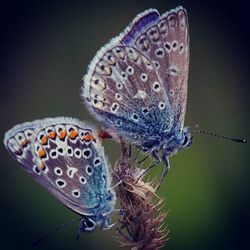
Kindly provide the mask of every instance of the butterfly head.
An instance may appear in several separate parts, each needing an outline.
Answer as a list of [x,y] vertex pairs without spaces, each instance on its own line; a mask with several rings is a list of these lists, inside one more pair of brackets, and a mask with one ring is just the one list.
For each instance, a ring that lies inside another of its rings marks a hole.
[[95,218],[91,218],[90,216],[83,216],[80,222],[80,231],[83,232],[90,232],[94,231],[96,227],[96,223]]
[[175,131],[170,138],[168,137],[166,137],[165,141],[162,147],[163,147],[164,155],[169,156],[174,154],[181,150],[185,149],[191,146],[192,142],[192,138],[191,133],[190,133],[188,128],[186,127],[181,130],[176,130],[175,128]]
[[186,126],[182,131],[181,136],[180,145],[180,149],[185,149],[191,146],[192,142],[192,138],[191,134]]

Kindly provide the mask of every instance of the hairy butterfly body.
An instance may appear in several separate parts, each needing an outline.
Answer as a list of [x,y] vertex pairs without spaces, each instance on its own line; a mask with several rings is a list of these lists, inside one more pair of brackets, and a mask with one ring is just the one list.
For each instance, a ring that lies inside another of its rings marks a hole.
[[[116,139],[130,142],[143,150],[151,153],[155,158],[163,160],[164,164],[163,178],[169,168],[169,156],[191,145],[191,136],[188,130],[184,125],[184,121],[187,97],[187,90],[189,59],[189,39],[187,14],[185,8],[179,7],[161,15],[154,9],[149,9],[138,15],[128,27],[117,37],[113,39],[99,51],[90,64],[86,77],[85,75],[82,95],[89,109],[102,124],[104,129]],[[162,155],[158,156],[159,151]]]
[[57,118],[49,118],[21,124],[14,127],[5,134],[4,144],[10,153],[21,165],[23,169],[27,172],[40,184],[44,187],[58,199],[67,207],[82,216],[80,227],[80,231],[91,231],[95,229],[96,224],[100,224],[102,228],[110,228],[110,222],[109,214],[113,211],[116,198],[114,192],[110,187],[109,167],[106,160],[103,149],[96,135],[96,132],[84,123],[76,119],[63,117]]

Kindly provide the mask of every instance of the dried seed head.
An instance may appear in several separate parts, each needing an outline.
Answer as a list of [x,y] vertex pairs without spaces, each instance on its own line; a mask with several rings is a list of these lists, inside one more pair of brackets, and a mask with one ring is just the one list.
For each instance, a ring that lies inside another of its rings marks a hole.
[[117,162],[115,167],[114,178],[124,181],[116,189],[117,196],[124,212],[121,217],[120,222],[121,226],[118,230],[118,234],[117,238],[122,246],[130,247],[134,250],[145,249],[149,250],[154,249],[159,249],[164,246],[167,240],[168,230],[163,228],[166,215],[166,213],[160,210],[163,200],[158,197],[155,192],[157,186],[154,181],[149,182],[145,182],[142,180],[138,180],[140,173],[139,169],[131,165],[129,156],[128,157],[125,153]]

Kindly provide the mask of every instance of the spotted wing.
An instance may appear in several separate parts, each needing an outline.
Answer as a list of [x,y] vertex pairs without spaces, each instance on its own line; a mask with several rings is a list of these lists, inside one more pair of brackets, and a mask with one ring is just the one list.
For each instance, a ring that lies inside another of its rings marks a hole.
[[[158,75],[166,90],[170,104],[174,112],[176,121],[180,121],[182,128],[184,123],[187,98],[188,80],[189,56],[189,43],[188,20],[186,10],[181,7],[179,7],[164,14],[154,21],[150,26],[146,26],[143,32],[133,32],[133,39],[127,39],[131,37],[130,32],[125,33],[121,43],[127,46],[132,46],[140,50],[155,66],[157,75]],[[132,25],[131,30],[138,29],[141,27],[137,25]]]
[[[165,37],[163,32],[165,21],[169,19],[171,14],[167,13],[160,17],[157,10],[150,9],[138,15],[129,27],[119,36],[111,41],[100,50],[90,64],[88,74],[84,77],[83,96],[88,107],[97,118],[114,137],[119,137],[127,139],[140,146],[150,140],[155,143],[161,140],[163,134],[168,134],[175,121],[173,120],[184,119],[185,108],[187,89],[187,76],[184,72],[188,66],[188,46],[185,42],[179,42],[179,34],[182,40],[185,35],[180,32],[173,31],[173,35]],[[149,31],[154,27],[156,27],[161,38],[154,42],[148,39]],[[170,12],[176,17],[182,16],[186,17],[186,12],[182,7]],[[171,44],[170,53],[167,53],[166,42],[176,39],[178,44]],[[140,45],[139,39],[141,42],[144,35],[147,39],[142,43],[151,50],[145,52]],[[175,63],[182,63],[181,73],[177,75]],[[187,64],[183,65],[182,58],[186,58]],[[183,22],[178,21],[178,25],[187,25]],[[171,49],[177,45],[179,51]],[[176,59],[174,57],[174,50],[178,55]],[[183,32],[187,34],[187,28],[185,27]],[[183,44],[183,48],[179,47]]]
[[153,63],[149,60],[138,50],[128,46],[118,45],[107,49],[101,56],[91,72],[85,79],[83,94],[87,104],[90,109],[102,123],[107,130],[113,135],[118,135],[124,139],[131,140],[138,145],[151,139],[155,141],[163,133],[169,131],[172,126],[173,122],[170,104],[168,100],[164,86],[155,69]]
[[6,147],[10,153],[32,177],[49,191],[65,205],[74,211],[80,214],[89,215],[95,214],[95,209],[99,207],[103,196],[106,196],[109,186],[109,175],[107,163],[105,159],[103,149],[95,135],[95,131],[85,124],[75,119],[62,117],[60,118],[50,118],[33,122],[21,124],[16,126],[6,133],[4,142]]
[[[154,141],[161,140],[160,135],[168,131],[173,123],[171,109],[163,83],[157,74],[153,63],[137,49],[130,46],[124,46],[121,41],[124,36],[123,32],[119,37],[114,39],[100,50],[90,64],[88,73],[84,79],[83,93],[82,94],[90,110],[114,138],[128,140],[139,146],[146,143],[150,140]],[[142,31],[156,21],[159,15],[156,10],[151,9],[138,16],[135,26],[128,27],[125,32],[127,35],[127,41],[133,40],[137,33]]]

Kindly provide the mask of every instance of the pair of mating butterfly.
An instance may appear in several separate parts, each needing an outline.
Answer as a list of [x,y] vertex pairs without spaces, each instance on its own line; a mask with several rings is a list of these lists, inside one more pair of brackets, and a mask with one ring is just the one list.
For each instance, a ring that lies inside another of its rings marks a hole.
[[[187,96],[187,88],[189,57],[189,39],[187,15],[185,9],[180,7],[160,15],[156,9],[149,9],[138,15],[128,27],[117,37],[113,39],[99,51],[90,64],[87,74],[84,79],[83,96],[86,104],[90,110],[101,123],[105,131],[118,141],[126,141],[151,154],[157,159],[162,159],[164,163],[162,177],[166,174],[169,167],[168,158],[174,153],[189,146],[191,142],[191,136],[187,128],[183,128]],[[108,165],[101,143],[95,130],[76,119],[61,117],[62,118],[46,119],[22,124],[16,126],[6,133],[4,141],[5,145],[11,154],[31,176],[49,191],[65,205],[82,216],[80,227],[81,231],[92,231],[98,223],[105,229],[111,228],[109,214],[114,210],[115,200],[115,194],[111,186],[111,179]]]

